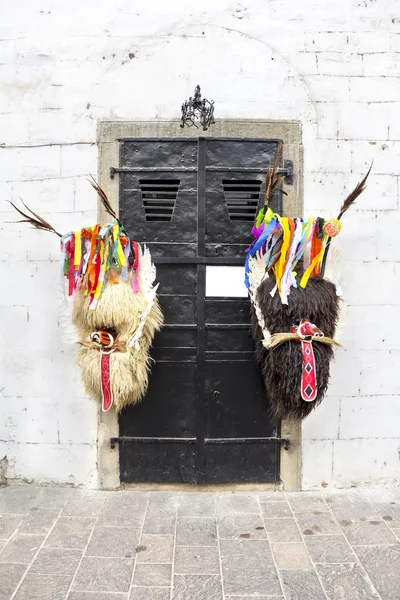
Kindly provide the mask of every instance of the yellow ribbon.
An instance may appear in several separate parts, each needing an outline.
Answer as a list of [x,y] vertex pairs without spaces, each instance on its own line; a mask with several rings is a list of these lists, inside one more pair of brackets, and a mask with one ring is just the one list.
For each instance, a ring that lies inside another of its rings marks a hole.
[[283,270],[286,260],[286,256],[291,240],[290,229],[287,217],[281,217],[276,215],[282,227],[283,233],[283,240],[280,257],[277,264],[276,268],[274,269],[278,288],[280,292],[281,279],[283,274]]
[[[117,250],[118,262],[120,267],[125,266],[127,266],[125,255],[123,250],[122,245],[119,240]],[[114,224],[113,229],[113,238],[115,243],[118,238],[119,234],[119,226]]]
[[75,232],[75,238],[74,259],[74,265],[75,269],[79,268],[81,263],[82,253],[81,234],[81,230]]
[[323,246],[319,254],[315,256],[313,260],[307,269],[304,273],[300,282],[300,287],[305,288],[308,282],[310,276],[317,263],[322,260],[323,254],[324,254],[325,246]]

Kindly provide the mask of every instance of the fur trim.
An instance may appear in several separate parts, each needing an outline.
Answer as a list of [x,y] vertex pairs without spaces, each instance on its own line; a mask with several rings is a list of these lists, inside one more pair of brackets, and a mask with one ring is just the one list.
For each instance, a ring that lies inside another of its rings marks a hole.
[[[141,291],[133,293],[131,280],[123,281],[119,273],[113,270],[113,275],[119,283],[115,284],[109,281],[99,299],[96,310],[88,310],[89,297],[78,291],[74,303],[72,317],[81,341],[90,343],[90,334],[95,331],[113,327],[118,333],[118,341],[127,352],[114,352],[112,363],[112,388],[115,407],[118,413],[128,404],[134,404],[142,399],[147,390],[149,369],[151,361],[149,351],[154,335],[162,326],[163,318],[157,299],[155,298],[146,319],[142,321],[140,316],[148,310],[148,296]],[[77,351],[77,361],[81,369],[82,377],[86,393],[101,404],[101,383],[99,363],[99,348],[83,346]],[[129,342],[139,326],[143,326],[142,333],[134,347],[129,347]]]
[[[328,387],[330,367],[330,362],[334,354],[333,345],[317,343],[313,344],[317,375],[318,394],[314,402],[304,402],[301,397],[301,381],[303,361],[301,346],[297,341],[288,341],[270,350],[263,347],[263,337],[253,308],[252,315],[253,336],[256,344],[256,359],[261,369],[273,418],[277,421],[287,418],[298,420],[305,418],[322,400]],[[257,293],[257,301],[266,326],[272,335],[279,333],[289,332],[293,323],[302,319],[307,319],[321,329],[328,338],[334,339],[339,310],[339,299],[336,293],[336,286],[331,282],[317,277],[309,280],[306,288],[292,288],[287,305],[283,305],[277,293],[272,298],[270,294],[275,285],[274,276],[262,281]]]

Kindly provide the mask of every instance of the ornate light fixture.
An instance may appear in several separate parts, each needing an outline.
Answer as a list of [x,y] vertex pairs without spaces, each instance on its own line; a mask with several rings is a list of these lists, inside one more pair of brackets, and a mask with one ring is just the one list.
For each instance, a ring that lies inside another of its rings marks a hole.
[[214,116],[214,101],[210,101],[204,98],[202,100],[200,86],[197,85],[194,93],[194,97],[190,97],[189,100],[185,101],[181,108],[182,114],[180,127],[182,128],[186,125],[189,127],[193,126],[198,127],[196,121],[200,123],[204,131],[208,129],[209,126],[215,123]]

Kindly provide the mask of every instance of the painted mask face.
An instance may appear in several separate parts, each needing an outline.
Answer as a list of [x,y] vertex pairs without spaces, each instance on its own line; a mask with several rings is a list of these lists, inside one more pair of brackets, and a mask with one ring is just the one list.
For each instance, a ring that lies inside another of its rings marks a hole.
[[156,297],[155,272],[148,249],[142,250],[138,243],[130,240],[110,205],[104,192],[94,182],[93,184],[107,212],[114,218],[113,222],[103,225],[96,225],[63,235],[59,234],[48,222],[26,207],[28,215],[14,206],[26,221],[38,229],[53,232],[61,238],[61,276],[64,286],[65,303],[64,311],[72,323],[74,331],[73,341],[79,344],[77,358],[86,392],[90,397],[100,402],[105,412],[114,407],[119,413],[126,404],[133,404],[141,400],[147,390],[150,361],[149,351],[155,332],[161,328],[163,317]]
[[272,414],[277,421],[287,418],[298,420],[305,418],[322,400],[328,387],[331,360],[334,354],[334,347],[339,345],[335,338],[341,313],[341,304],[340,272],[337,254],[332,252],[328,261],[328,256],[331,240],[340,233],[342,216],[364,189],[368,174],[343,203],[338,218],[329,220],[280,217],[269,209],[268,204],[273,192],[282,180],[276,176],[277,160],[274,167],[268,171],[267,178],[265,208],[260,211],[252,231],[256,238],[247,252],[245,281],[253,307],[253,336],[256,347],[256,359],[262,373]]

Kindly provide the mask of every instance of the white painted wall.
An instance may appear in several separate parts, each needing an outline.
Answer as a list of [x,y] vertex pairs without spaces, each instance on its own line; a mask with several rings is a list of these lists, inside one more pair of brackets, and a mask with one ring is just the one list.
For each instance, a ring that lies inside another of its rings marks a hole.
[[140,2],[91,0],[85,2],[58,0],[3,0],[0,30],[0,257],[1,305],[0,456],[8,455],[8,477],[96,485],[96,407],[84,398],[71,348],[62,343],[57,323],[58,265],[58,239],[3,222],[15,218],[3,200],[22,198],[63,231],[89,224],[96,219],[96,199],[85,178],[97,170],[96,126],[99,119],[177,119],[181,103],[199,82],[205,94],[215,100],[217,118],[301,119],[305,150],[305,211],[312,215],[335,215],[346,190],[351,189],[374,159],[374,171],[367,191],[353,213],[346,215],[339,243],[346,259],[344,292],[349,307],[344,346],[337,354],[329,397],[303,425],[303,487],[319,487],[323,481],[332,486],[392,482],[400,478],[400,382],[398,371],[400,344],[397,330],[400,300],[398,182],[400,159],[400,20],[395,0],[254,0],[240,3],[230,0],[193,2],[186,0]]

